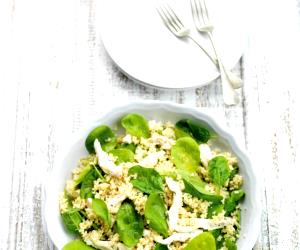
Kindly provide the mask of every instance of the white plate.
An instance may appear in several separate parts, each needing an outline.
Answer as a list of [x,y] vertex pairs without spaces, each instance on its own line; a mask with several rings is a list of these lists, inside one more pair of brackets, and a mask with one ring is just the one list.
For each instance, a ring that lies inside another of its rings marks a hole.
[[241,173],[245,180],[243,188],[245,189],[246,195],[245,199],[242,204],[242,214],[240,238],[238,241],[238,250],[250,250],[254,245],[258,235],[260,222],[260,202],[258,181],[254,170],[248,158],[236,140],[227,132],[210,116],[201,112],[197,109],[182,105],[179,105],[167,102],[153,101],[143,102],[134,102],[112,109],[105,115],[99,118],[96,122],[91,124],[77,136],[73,136],[65,150],[60,151],[62,157],[56,162],[47,187],[46,193],[45,216],[48,232],[55,245],[60,249],[67,243],[72,240],[72,236],[65,231],[59,212],[59,195],[64,189],[66,181],[71,178],[71,172],[77,165],[79,159],[87,154],[84,144],[85,139],[88,133],[96,126],[100,124],[106,124],[113,127],[118,126],[121,118],[125,115],[132,112],[140,113],[148,119],[152,119],[175,122],[184,118],[189,118],[206,122],[219,135],[219,139],[215,142],[217,147],[221,147],[225,150],[231,151],[237,156]]
[[[138,82],[158,87],[169,88],[185,88],[205,85],[219,76],[217,69],[200,48],[191,41],[178,39],[166,28],[158,14],[153,0],[102,0],[97,2],[98,12],[97,20],[99,21],[100,32],[103,43],[109,55],[116,64],[124,73]],[[230,68],[234,67],[242,55],[247,39],[245,24],[245,0],[207,0],[211,18],[216,27],[214,32],[224,64]],[[190,29],[200,42],[204,43],[208,49],[212,51],[211,45],[207,39],[195,30],[192,18],[189,0],[172,0],[170,4],[182,20]]]

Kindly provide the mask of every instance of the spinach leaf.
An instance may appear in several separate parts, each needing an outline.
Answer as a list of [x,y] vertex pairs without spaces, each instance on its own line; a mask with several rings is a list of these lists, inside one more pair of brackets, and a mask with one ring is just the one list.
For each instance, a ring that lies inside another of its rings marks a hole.
[[63,250],[93,250],[95,249],[85,244],[83,241],[79,240],[75,240],[73,241],[72,241],[65,245],[62,249]]
[[209,232],[203,232],[194,238],[190,240],[184,250],[193,250],[197,249],[198,250],[216,250],[216,244],[214,236]]
[[93,168],[86,174],[82,181],[80,191],[80,197],[85,199],[88,198],[93,198],[93,195],[92,190],[94,185],[94,181],[98,179],[99,178],[104,179],[99,170],[98,172],[97,169]]
[[148,124],[148,121],[142,116],[138,114],[132,114],[134,113],[130,114],[129,114],[122,118],[121,123],[124,128],[125,128],[126,132],[130,134],[139,138],[143,137],[144,138],[149,138],[150,136],[150,132]]
[[149,226],[154,230],[165,237],[169,236],[168,235],[168,228],[166,212],[167,212],[166,205],[164,201],[161,197],[160,193],[151,193],[148,198],[145,205],[145,217],[148,222],[149,220]]
[[207,213],[207,218],[211,218],[216,215],[222,212],[224,207],[222,203],[215,203],[211,204],[208,208]]
[[123,148],[119,148],[121,149],[114,149],[109,152],[114,156],[117,157],[116,164],[118,165],[123,162],[134,162],[134,154],[131,150]]
[[63,222],[66,228],[70,233],[77,234],[79,233],[79,225],[82,221],[83,220],[82,217],[77,209],[74,209],[72,208],[61,214]]
[[134,166],[129,169],[128,174],[129,176],[134,175],[136,175],[136,178],[131,180],[132,185],[143,192],[149,194],[153,192],[163,192],[163,184],[164,180],[156,170],[139,166]]
[[106,125],[102,125],[93,129],[89,134],[86,139],[85,144],[86,148],[89,153],[95,153],[94,146],[94,142],[97,138],[98,139],[100,143],[103,150],[107,152],[114,148],[116,146],[117,142],[116,137],[112,130],[107,126]]
[[205,143],[212,137],[212,133],[210,129],[208,129],[207,125],[198,121],[198,122],[188,119],[183,119],[179,121],[178,121],[175,126],[176,128],[175,133],[177,138],[188,136],[190,136],[194,138],[198,143]]
[[78,186],[83,180],[88,173],[93,167],[92,165],[89,165],[85,167],[81,172],[77,178],[74,182],[75,186]]
[[135,153],[137,145],[136,145],[132,143],[128,144],[129,143],[125,143],[123,144],[119,144],[117,145],[117,149],[127,149],[133,152],[134,153]]
[[228,162],[226,158],[222,156],[217,156],[215,157],[209,161],[208,166],[208,173],[213,183],[220,187],[222,187],[228,179],[230,175],[230,170],[228,164]]
[[155,250],[168,250],[168,249],[167,245],[159,244],[161,243],[156,243],[154,249]]
[[238,163],[233,163],[232,167],[234,168],[231,170],[229,179],[231,180],[239,171],[239,168]]
[[171,149],[171,159],[177,168],[178,169],[190,172],[195,172],[198,167],[199,167],[200,161],[200,154],[199,147],[195,140],[189,137],[184,137],[179,139],[178,139]]
[[142,217],[136,212],[132,203],[128,202],[124,202],[121,206],[117,214],[116,219],[116,230],[120,237],[121,241],[123,241],[126,246],[131,247],[135,246],[138,242],[141,237],[142,237],[143,233],[144,226]]
[[92,208],[96,215],[102,219],[106,225],[111,226],[111,217],[106,204],[103,200],[99,199],[93,199],[92,204]]
[[201,199],[218,203],[222,200],[222,196],[206,191],[206,187],[205,189],[206,184],[201,180],[199,176],[195,175],[192,175],[183,171],[179,171],[180,175],[181,175],[184,182],[185,186],[184,192],[189,193],[193,196],[197,197],[197,198]]
[[226,246],[228,250],[237,250],[237,246],[236,243],[228,238],[225,238],[225,246]]
[[232,191],[229,197],[229,198],[226,199],[224,205],[224,210],[226,211],[225,215],[227,216],[231,214],[230,213],[234,211],[240,200],[244,198],[245,194],[244,190],[243,189],[240,189]]
[[216,244],[216,248],[219,249],[221,249],[224,243],[224,238],[222,234],[222,229],[217,229],[210,231],[213,236],[214,236]]

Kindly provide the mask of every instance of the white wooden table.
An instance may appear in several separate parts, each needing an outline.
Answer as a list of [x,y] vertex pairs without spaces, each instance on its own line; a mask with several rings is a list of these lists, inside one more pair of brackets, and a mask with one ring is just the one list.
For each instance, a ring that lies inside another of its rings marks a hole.
[[237,107],[227,107],[223,104],[219,79],[206,87],[182,91],[169,91],[153,89],[136,84],[120,73],[105,53],[97,26],[97,2],[101,0],[0,0],[0,113],[1,117],[0,142],[1,151],[0,186],[1,193],[0,212],[0,249],[32,250],[55,249],[46,233],[43,215],[44,195],[43,188],[61,145],[67,137],[98,116],[113,105],[137,99],[150,99],[167,100],[192,105],[213,113],[225,122],[235,135],[247,148],[262,180],[261,199],[263,209],[260,234],[255,249],[270,249],[287,250],[300,249],[300,123],[299,119],[300,101],[300,62],[300,0],[254,0],[249,3],[249,12],[251,17],[249,42],[244,56],[235,70],[244,80],[244,86],[240,93],[242,101]]

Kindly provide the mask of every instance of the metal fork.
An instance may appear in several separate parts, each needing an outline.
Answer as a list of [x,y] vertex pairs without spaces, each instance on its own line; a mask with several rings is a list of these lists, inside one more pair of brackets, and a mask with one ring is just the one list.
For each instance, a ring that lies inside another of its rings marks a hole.
[[208,10],[205,0],[190,0],[193,17],[195,25],[198,31],[202,33],[206,33],[208,36],[210,40],[215,53],[215,55],[219,63],[219,68],[223,67],[224,72],[234,88],[240,88],[242,84],[242,82],[241,78],[236,75],[229,70],[225,68],[223,63],[222,63],[218,52],[216,48],[215,41],[213,35],[213,31],[214,27],[210,21]]
[[225,73],[223,67],[217,64],[220,62],[217,57],[217,61],[209,54],[207,50],[190,35],[189,29],[185,26],[172,9],[168,4],[161,4],[157,9],[158,12],[163,21],[166,26],[176,37],[181,38],[188,38],[192,40],[196,45],[200,47],[203,51],[211,60],[215,65],[219,67],[221,78],[223,94],[223,100],[226,105],[234,105],[238,103],[238,98],[232,86]]

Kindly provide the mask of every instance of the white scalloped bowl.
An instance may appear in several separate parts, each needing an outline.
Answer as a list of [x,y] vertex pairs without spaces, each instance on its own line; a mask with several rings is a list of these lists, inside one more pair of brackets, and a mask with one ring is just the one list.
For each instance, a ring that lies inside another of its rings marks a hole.
[[104,124],[117,128],[119,124],[120,119],[125,115],[132,112],[139,113],[150,119],[175,122],[184,118],[189,118],[195,120],[200,120],[204,122],[219,135],[216,145],[235,154],[238,159],[241,174],[244,178],[244,187],[246,196],[241,206],[242,210],[240,239],[238,241],[238,249],[245,250],[252,249],[257,239],[259,230],[261,213],[259,191],[258,179],[249,159],[242,148],[233,137],[224,128],[222,124],[217,124],[214,118],[213,118],[206,113],[202,113],[199,109],[192,108],[187,106],[167,102],[155,101],[140,101],[131,103],[118,107],[114,108],[98,119],[77,136],[75,136],[70,144],[66,149],[61,151],[59,161],[55,166],[53,170],[46,189],[45,218],[48,232],[53,242],[58,249],[62,249],[64,245],[72,239],[72,236],[65,231],[59,212],[59,195],[63,190],[67,179],[71,179],[71,172],[76,166],[79,159],[87,154],[84,143],[87,134],[97,125]]

